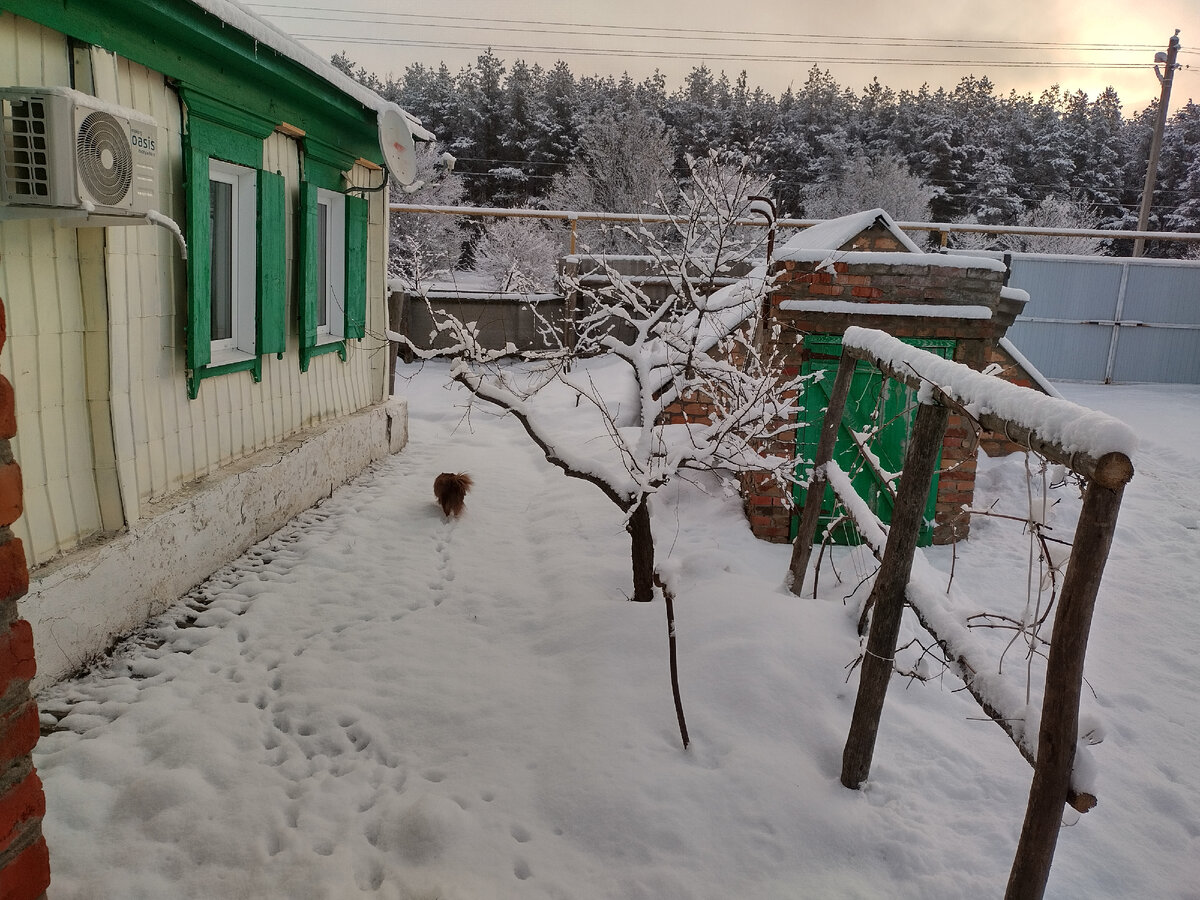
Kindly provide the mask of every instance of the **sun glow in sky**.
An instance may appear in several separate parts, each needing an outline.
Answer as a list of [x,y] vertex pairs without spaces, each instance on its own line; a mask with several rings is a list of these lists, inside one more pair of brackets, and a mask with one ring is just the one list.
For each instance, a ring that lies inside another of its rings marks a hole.
[[749,84],[776,94],[802,85],[812,64],[829,71],[841,86],[858,91],[875,77],[892,89],[951,88],[964,76],[989,77],[999,93],[1038,94],[1053,85],[1094,96],[1110,84],[1117,89],[1127,115],[1142,109],[1161,93],[1152,61],[1178,27],[1183,48],[1172,94],[1171,109],[1200,96],[1200,52],[1189,51],[1189,43],[1200,47],[1200,4],[1195,0],[1157,0],[1133,5],[1126,0],[1095,0],[1088,4],[1058,0],[1011,0],[1002,4],[975,0],[850,0],[836,4],[779,0],[589,0],[459,0],[449,3],[426,0],[243,0],[250,8],[326,57],[341,50],[379,76],[399,75],[414,61],[434,66],[443,61],[456,73],[491,45],[506,64],[521,59],[547,67],[564,58],[576,75],[629,73],[638,82],[660,69],[672,91],[693,67],[702,64],[733,79],[746,69]]

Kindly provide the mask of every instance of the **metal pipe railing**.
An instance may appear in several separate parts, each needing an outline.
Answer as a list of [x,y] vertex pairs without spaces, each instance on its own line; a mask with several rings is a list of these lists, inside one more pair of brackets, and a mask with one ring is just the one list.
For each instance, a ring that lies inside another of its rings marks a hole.
[[[571,230],[570,253],[574,255],[576,248],[576,224],[581,221],[643,223],[669,223],[679,218],[659,213],[627,213],[462,206],[450,206],[392,203],[389,207],[392,212],[439,214],[507,218],[533,218],[567,221]],[[1049,236],[1086,237],[1110,239],[1138,239],[1200,242],[1200,233],[1062,228],[1048,228],[939,222],[896,222],[897,226],[906,231],[924,231],[942,234],[942,245],[950,233],[1017,234]],[[776,227],[803,229],[824,221],[819,219],[779,218],[773,221]],[[735,224],[763,227],[769,224],[763,217],[736,218]],[[701,222],[718,222],[714,217],[700,217]]]

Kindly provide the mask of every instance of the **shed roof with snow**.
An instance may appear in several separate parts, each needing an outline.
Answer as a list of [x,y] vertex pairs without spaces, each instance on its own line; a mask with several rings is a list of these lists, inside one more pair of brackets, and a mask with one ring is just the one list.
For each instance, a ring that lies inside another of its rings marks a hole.
[[843,258],[843,254],[853,253],[853,262],[860,264],[910,264],[907,254],[921,254],[920,265],[942,266],[961,269],[989,269],[1003,272],[1006,266],[1000,261],[984,257],[950,256],[926,253],[902,230],[885,210],[876,208],[825,221],[800,231],[776,252],[775,261],[814,262]]

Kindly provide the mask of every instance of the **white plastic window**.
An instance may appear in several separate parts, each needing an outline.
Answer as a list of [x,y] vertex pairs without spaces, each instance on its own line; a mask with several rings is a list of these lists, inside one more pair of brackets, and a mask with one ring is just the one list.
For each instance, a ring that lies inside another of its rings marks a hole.
[[210,283],[211,365],[218,365],[243,359],[255,353],[256,249],[256,170],[211,159],[209,165],[210,199]]
[[345,195],[319,188],[317,194],[317,269],[317,326],[318,342],[339,340],[344,337],[345,307]]

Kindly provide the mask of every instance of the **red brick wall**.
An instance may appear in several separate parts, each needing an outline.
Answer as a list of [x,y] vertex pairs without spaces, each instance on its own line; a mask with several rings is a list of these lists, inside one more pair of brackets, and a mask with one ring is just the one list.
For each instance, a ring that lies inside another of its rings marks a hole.
[[[1041,387],[1016,359],[1015,359],[998,344],[987,347],[983,361],[985,367],[994,364],[1000,366],[1000,377],[1014,384],[1042,392]],[[980,446],[989,457],[1003,456],[1016,452],[1021,452],[1024,448],[1001,435],[991,432],[984,432],[980,437]]]
[[[33,640],[30,624],[18,617],[17,601],[28,590],[28,571],[21,542],[13,536],[9,527],[21,514],[23,507],[20,468],[12,456],[10,441],[16,434],[14,395],[11,384],[0,375],[0,900],[36,900],[44,897],[50,881],[49,854],[40,828],[46,803],[41,784],[30,757],[39,735],[39,713],[28,688],[35,671]],[[0,299],[0,353],[7,337],[3,303]]]
[[785,543],[791,541],[791,522],[793,510],[788,500],[789,495],[766,476],[750,473],[741,476],[741,489],[744,509],[755,537],[776,543]]
[[962,508],[971,504],[975,485],[976,463],[976,443],[970,423],[963,415],[950,413],[943,445],[934,520],[933,543],[938,544],[953,543],[969,536],[969,517],[963,514]]

